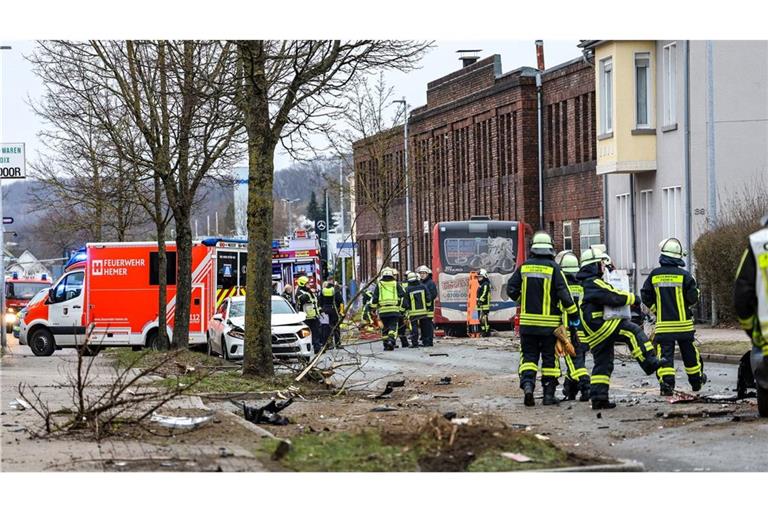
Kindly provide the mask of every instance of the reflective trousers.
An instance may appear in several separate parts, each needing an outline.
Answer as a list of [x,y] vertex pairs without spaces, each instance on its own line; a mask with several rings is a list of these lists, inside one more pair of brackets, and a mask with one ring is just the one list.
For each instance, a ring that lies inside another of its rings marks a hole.
[[694,331],[680,333],[663,333],[655,335],[655,340],[658,344],[657,351],[658,357],[664,361],[662,365],[656,373],[660,383],[668,384],[673,389],[675,385],[674,355],[675,349],[675,344],[677,341],[683,361],[684,367],[690,384],[695,385],[700,384],[703,372],[703,363],[698,350],[694,344]]
[[389,345],[394,347],[397,337],[400,318],[398,314],[397,316],[382,316],[380,319],[383,325],[382,330],[382,334],[385,347]]
[[576,356],[565,355],[564,357],[566,364],[566,378],[573,381],[588,384],[590,379],[588,372],[585,366],[586,354],[588,352],[589,348],[587,344],[580,342],[573,346],[576,352]]
[[308,326],[311,332],[312,340],[312,344],[315,352],[319,352],[319,351],[322,346],[322,341],[321,328],[319,319],[316,318],[312,319],[306,319],[304,323]]
[[420,337],[422,346],[433,346],[434,327],[432,319],[428,317],[422,317],[417,319],[413,318],[411,320],[411,342],[414,346],[418,346]]
[[483,336],[486,337],[490,336],[490,330],[491,332],[489,321],[488,319],[489,315],[489,310],[480,310],[479,315],[480,326],[480,330]]
[[556,384],[560,373],[555,354],[555,347],[556,339],[554,334],[544,335],[533,335],[521,334],[521,358],[519,367],[520,387],[524,388],[526,384],[531,384],[534,388],[538,367],[539,359],[541,359],[542,385],[552,382]]
[[594,364],[590,380],[592,400],[608,400],[610,380],[614,367],[614,345],[619,342],[627,344],[631,351],[632,356],[636,359],[646,373],[655,370],[656,358],[653,352],[653,347],[642,328],[627,320],[622,320],[614,331],[609,337],[591,348]]

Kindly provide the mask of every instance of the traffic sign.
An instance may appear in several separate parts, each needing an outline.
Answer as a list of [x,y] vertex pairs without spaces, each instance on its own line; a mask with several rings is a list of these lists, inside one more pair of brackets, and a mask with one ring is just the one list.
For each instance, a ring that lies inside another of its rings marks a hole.
[[13,224],[14,221],[13,217],[3,217],[3,224]]
[[25,143],[4,143],[0,145],[0,178],[5,179],[24,179],[26,176]]

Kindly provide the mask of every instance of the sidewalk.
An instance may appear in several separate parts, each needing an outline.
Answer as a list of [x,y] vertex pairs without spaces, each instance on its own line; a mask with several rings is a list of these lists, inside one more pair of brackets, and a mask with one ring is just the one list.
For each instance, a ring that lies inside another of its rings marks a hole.
[[738,364],[743,354],[750,350],[751,346],[751,342],[743,330],[735,328],[731,329],[727,328],[714,328],[697,324],[696,329],[696,338],[701,344],[699,347],[703,360],[708,361],[730,363]]

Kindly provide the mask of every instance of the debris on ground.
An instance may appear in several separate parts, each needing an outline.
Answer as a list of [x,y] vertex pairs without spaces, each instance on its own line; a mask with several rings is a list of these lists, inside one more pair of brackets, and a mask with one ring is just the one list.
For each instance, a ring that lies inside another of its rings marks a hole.
[[470,419],[468,418],[460,418],[456,417],[451,419],[450,418],[451,423],[455,425],[465,425],[469,424]]
[[393,392],[394,388],[400,387],[404,387],[405,383],[405,379],[397,381],[389,381],[387,382],[384,390],[378,395],[373,396],[370,398],[378,399],[387,398]]
[[272,454],[271,459],[275,461],[282,459],[286,455],[291,451],[292,445],[291,441],[286,439],[281,439],[279,443]]
[[150,419],[151,422],[157,423],[164,427],[174,429],[195,429],[212,421],[214,414],[199,417],[179,416],[169,416],[153,413]]
[[429,356],[431,357],[444,356],[446,357],[450,356],[446,353],[429,353]]
[[534,434],[535,437],[540,440],[544,441],[549,440],[549,437],[541,434],[536,433],[538,434]]
[[520,463],[531,462],[533,461],[533,459],[522,454],[519,453],[503,452],[499,454],[503,457]]
[[[275,399],[270,400],[267,404],[260,407],[256,406],[250,406],[243,402],[242,404],[244,417],[247,421],[256,424],[268,424],[280,426],[289,424],[289,420],[278,413],[292,404],[295,399],[292,397],[287,400],[278,403]],[[232,402],[238,405],[236,402]]]
[[18,398],[10,402],[9,407],[13,410],[23,411],[31,408],[31,406],[28,402],[21,398]]
[[448,420],[451,420],[457,417],[457,413],[452,411],[450,411],[443,414],[443,417]]
[[396,411],[399,409],[398,408],[386,406],[379,406],[371,409],[370,412],[389,412]]
[[442,377],[436,384],[437,385],[450,385],[452,382],[452,378],[449,376],[444,376],[446,377]]
[[685,410],[679,410],[667,412],[660,412],[656,414],[657,418],[669,419],[680,418],[701,418],[725,416],[729,415],[735,412],[733,409],[721,409],[695,410],[687,409]]

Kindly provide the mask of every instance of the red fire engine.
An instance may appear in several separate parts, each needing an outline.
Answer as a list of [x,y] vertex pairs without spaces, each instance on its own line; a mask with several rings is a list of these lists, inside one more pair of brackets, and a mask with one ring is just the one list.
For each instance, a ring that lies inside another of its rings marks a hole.
[[[83,343],[87,326],[94,325],[90,345],[98,347],[127,346],[153,346],[158,333],[158,251],[156,242],[131,242],[127,243],[91,243],[70,259],[61,278],[52,286],[47,295],[28,305],[20,324],[19,343],[29,345],[35,355],[46,356],[63,347],[75,347]],[[190,309],[189,344],[205,344],[208,322],[216,307],[217,297],[239,293],[245,285],[247,246],[245,240],[207,239],[194,242],[192,250],[192,291]],[[166,316],[169,338],[172,334],[176,304],[176,287],[177,271],[175,242],[167,242],[167,299]]]
[[51,280],[46,274],[42,274],[38,277],[21,277],[16,273],[5,279],[5,298],[6,310],[5,314],[6,330],[9,334],[13,331],[13,327],[17,320],[17,313],[28,304],[31,299],[40,291],[51,286]]

